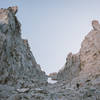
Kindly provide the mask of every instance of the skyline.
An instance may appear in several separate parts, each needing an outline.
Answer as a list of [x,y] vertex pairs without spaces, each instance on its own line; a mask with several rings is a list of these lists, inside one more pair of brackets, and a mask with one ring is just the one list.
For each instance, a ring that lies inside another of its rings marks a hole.
[[40,64],[42,69],[47,73],[56,72],[65,64],[66,60],[67,54],[71,52],[73,53],[77,53],[79,50],[81,46],[81,43],[84,38],[85,35],[92,29],[91,25],[91,21],[95,19],[99,20],[100,22],[100,16],[99,12],[100,6],[99,7],[100,1],[96,0],[83,0],[85,1],[78,0],[74,1],[70,0],[49,0],[45,1],[47,0],[40,1],[42,0],[35,1],[37,0],[29,0],[32,2],[30,2],[27,0],[26,1],[20,0],[21,1],[15,0],[7,0],[9,1],[3,0],[0,4],[0,8],[6,8],[10,6],[15,6],[17,5],[19,9],[17,15],[18,19],[21,23],[22,27],[22,34],[23,38],[28,39],[31,50],[38,64]]

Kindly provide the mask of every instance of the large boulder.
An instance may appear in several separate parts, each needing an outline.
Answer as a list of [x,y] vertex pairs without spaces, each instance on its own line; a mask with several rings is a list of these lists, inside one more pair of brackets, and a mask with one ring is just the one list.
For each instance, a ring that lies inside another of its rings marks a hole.
[[87,36],[86,36],[81,45],[80,54],[80,56],[81,68],[83,72],[89,73],[93,74],[100,73],[100,25],[98,21],[92,21],[93,30],[91,30]]
[[94,30],[100,31],[100,25],[98,21],[97,20],[93,20],[92,22],[92,26]]

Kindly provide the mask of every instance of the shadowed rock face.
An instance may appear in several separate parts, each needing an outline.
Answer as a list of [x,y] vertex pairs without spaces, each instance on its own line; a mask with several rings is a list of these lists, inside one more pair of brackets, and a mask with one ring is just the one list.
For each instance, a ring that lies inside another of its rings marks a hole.
[[26,40],[21,38],[21,31],[20,27],[21,25],[18,20],[16,16],[15,15],[18,9],[17,7],[10,7],[7,9],[0,9],[0,83],[5,84],[11,84],[9,83],[17,84],[20,80],[24,80],[28,81],[36,79],[37,80],[45,81],[46,80],[46,76],[44,72],[42,71],[40,67],[36,62],[34,56],[33,56],[31,51],[30,50],[30,46],[29,48],[28,41]]
[[69,53],[66,59],[66,62],[63,68],[58,72],[57,79],[59,80],[63,80],[70,81],[75,77],[79,75],[80,69],[80,56],[78,52],[78,54],[74,54],[74,55],[71,53]]

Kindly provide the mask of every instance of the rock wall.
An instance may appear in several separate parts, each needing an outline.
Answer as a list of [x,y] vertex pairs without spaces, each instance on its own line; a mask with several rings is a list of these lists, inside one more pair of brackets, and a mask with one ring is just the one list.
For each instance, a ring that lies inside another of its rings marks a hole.
[[75,54],[69,53],[66,59],[66,62],[63,68],[59,71],[57,76],[57,80],[62,80],[71,81],[74,77],[78,76],[81,69],[80,66],[80,54],[79,53]]
[[71,80],[77,76],[83,74],[83,73],[85,74],[89,74],[93,75],[100,74],[100,25],[98,21],[97,20],[93,20],[92,23],[93,28],[88,34],[83,41],[81,45],[81,46],[80,50],[78,54],[74,54],[74,56],[71,52],[66,59],[67,59],[66,62],[66,63],[62,69],[60,70],[59,71],[57,77],[58,80]]
[[40,81],[46,81],[47,78],[46,77],[45,72],[42,71],[40,67],[41,66],[37,64],[35,59],[30,50],[30,48],[27,40],[21,38],[21,25],[18,20],[16,16],[18,9],[17,7],[10,7],[7,9],[0,9],[0,84],[16,84],[20,83],[20,80],[27,81],[29,81],[28,82],[37,80]]
[[93,30],[91,30],[87,36],[86,36],[81,45],[80,54],[81,67],[82,71],[89,73],[96,74],[96,73],[100,73],[100,26],[99,22],[94,20],[95,21],[92,21]]

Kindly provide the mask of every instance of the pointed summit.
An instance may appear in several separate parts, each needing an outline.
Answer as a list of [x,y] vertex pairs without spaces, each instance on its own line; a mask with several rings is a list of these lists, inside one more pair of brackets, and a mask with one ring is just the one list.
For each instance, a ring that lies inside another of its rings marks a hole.
[[93,29],[96,30],[100,31],[100,25],[98,21],[97,20],[93,20],[92,23]]

